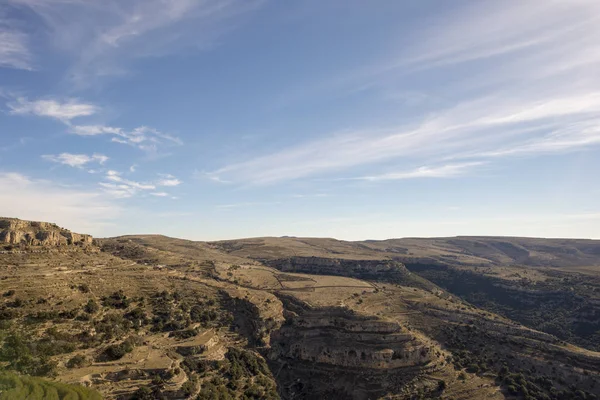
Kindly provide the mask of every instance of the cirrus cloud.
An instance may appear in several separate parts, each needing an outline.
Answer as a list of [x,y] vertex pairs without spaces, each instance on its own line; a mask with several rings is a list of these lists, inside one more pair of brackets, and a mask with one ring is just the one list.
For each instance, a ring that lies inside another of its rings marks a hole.
[[20,32],[14,31],[0,26],[0,67],[28,70],[32,70],[32,55],[27,44],[28,41],[26,35]]
[[94,154],[90,155],[82,154],[62,153],[57,155],[43,155],[42,158],[46,160],[70,166],[72,167],[81,168],[90,163],[97,163],[101,165],[110,159],[106,156],[101,154]]
[[14,101],[7,104],[12,115],[30,115],[53,118],[68,124],[74,118],[90,116],[98,112],[100,108],[90,103],[81,102],[77,99],[68,99],[64,101],[53,99],[42,99],[31,101],[23,97],[19,97]]

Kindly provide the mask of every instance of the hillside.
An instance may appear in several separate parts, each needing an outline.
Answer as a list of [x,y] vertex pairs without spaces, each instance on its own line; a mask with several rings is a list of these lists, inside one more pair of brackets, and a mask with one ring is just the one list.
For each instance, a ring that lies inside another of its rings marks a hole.
[[377,241],[373,240],[354,242],[344,241],[328,238],[317,238],[268,237],[210,242],[215,246],[230,254],[259,259],[272,259],[299,256],[317,256],[360,259],[373,259],[386,257],[405,262],[436,263],[453,265],[482,266],[512,265],[566,268],[600,267],[600,240],[519,238],[507,237],[462,237],[440,238],[408,238]]
[[[11,238],[20,238],[0,252],[1,334],[0,360],[5,368],[26,378],[31,375],[67,384],[88,386],[110,399],[196,398],[201,399],[504,399],[592,399],[600,395],[600,353],[597,354],[600,286],[597,273],[600,243],[594,241],[472,237],[351,242],[313,238],[260,238],[200,243],[157,235],[135,235],[102,239],[68,240],[67,231],[50,224],[9,219],[0,222]],[[60,236],[56,241],[37,240],[50,230]]]

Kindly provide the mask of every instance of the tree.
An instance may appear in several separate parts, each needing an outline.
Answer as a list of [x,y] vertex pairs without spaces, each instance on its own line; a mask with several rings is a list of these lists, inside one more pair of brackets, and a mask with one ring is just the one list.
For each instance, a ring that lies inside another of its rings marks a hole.
[[447,388],[447,384],[446,381],[442,380],[441,380],[439,381],[438,382],[438,391],[442,392],[443,391]]
[[96,302],[92,299],[90,299],[86,305],[84,307],[84,311],[89,314],[93,314],[99,311],[99,307],[100,308],[97,302]]

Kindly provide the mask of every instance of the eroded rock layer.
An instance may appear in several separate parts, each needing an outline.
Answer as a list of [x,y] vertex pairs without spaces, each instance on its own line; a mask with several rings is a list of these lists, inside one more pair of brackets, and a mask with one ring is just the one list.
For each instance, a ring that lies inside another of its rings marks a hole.
[[0,218],[0,243],[8,245],[47,246],[87,245],[92,243],[93,239],[90,235],[75,233],[60,227],[53,223],[29,221],[25,221],[14,218]]
[[418,287],[429,287],[433,286],[428,282],[411,273],[402,263],[387,259],[363,260],[330,258],[318,257],[290,257],[288,258],[269,260],[262,260],[265,264],[278,269],[284,272],[291,272],[324,275],[344,276],[368,280],[383,281],[392,283],[407,284]]
[[285,306],[285,324],[271,334],[271,347],[267,355],[284,398],[327,398],[362,399],[377,398],[387,393],[396,391],[417,375],[432,366],[435,359],[434,351],[397,323],[376,318],[358,315],[346,309],[334,307],[314,308],[290,297],[281,298]]

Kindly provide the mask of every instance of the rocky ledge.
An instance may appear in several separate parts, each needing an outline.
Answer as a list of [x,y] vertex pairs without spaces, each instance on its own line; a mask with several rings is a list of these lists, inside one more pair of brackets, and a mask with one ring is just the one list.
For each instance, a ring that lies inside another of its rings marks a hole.
[[0,217],[0,244],[9,245],[42,246],[65,246],[76,245],[83,246],[91,244],[94,239],[90,235],[74,233],[66,229],[60,227],[52,223],[31,221],[27,221],[14,218],[4,218]]

